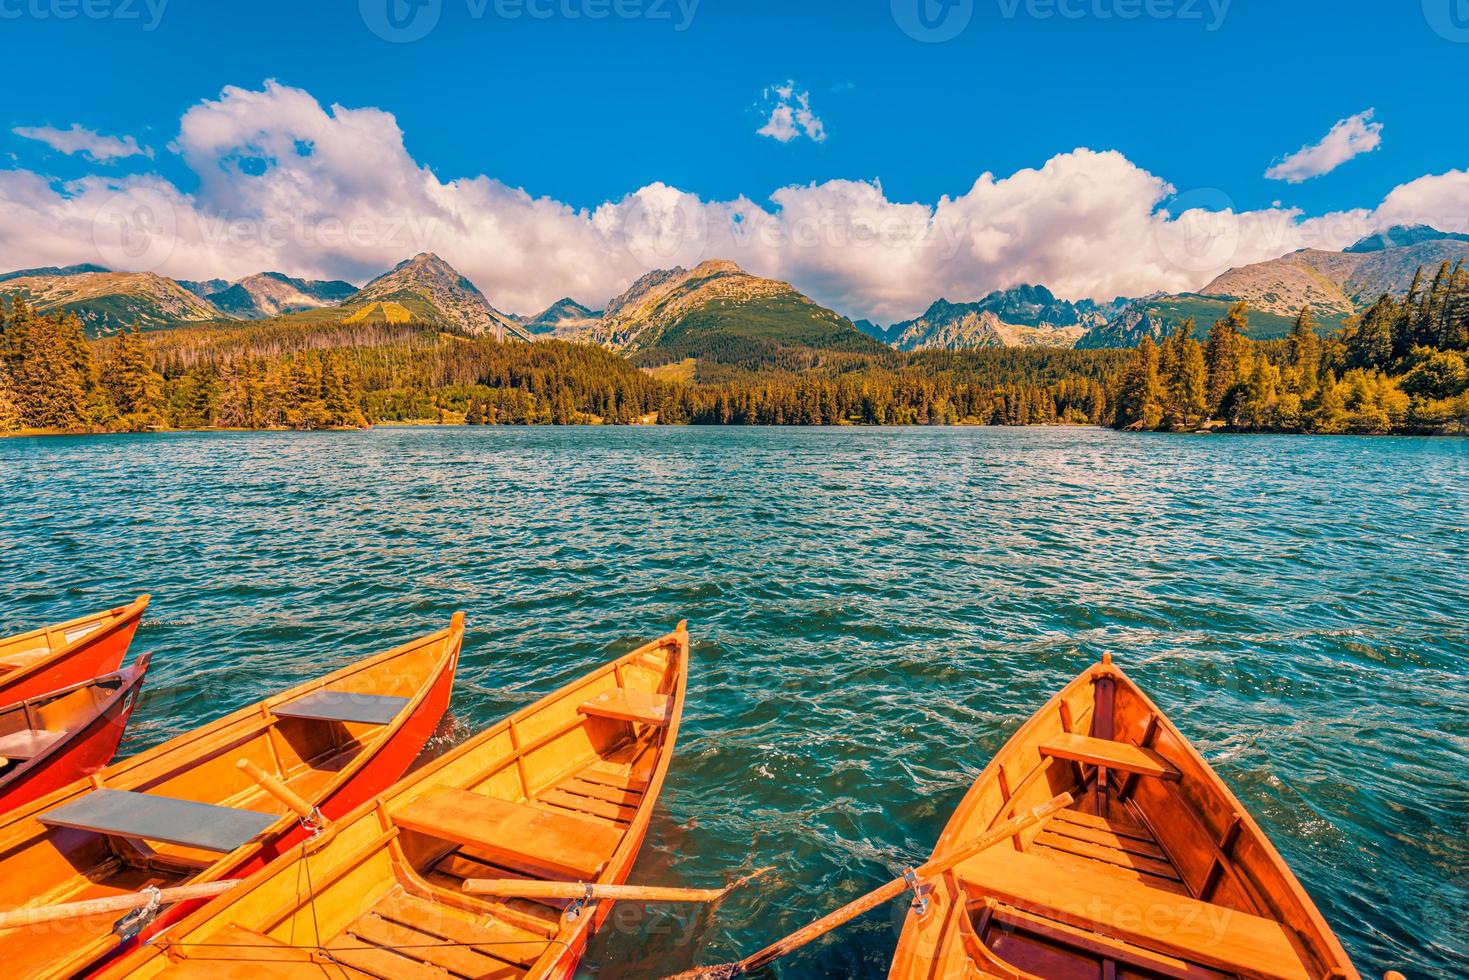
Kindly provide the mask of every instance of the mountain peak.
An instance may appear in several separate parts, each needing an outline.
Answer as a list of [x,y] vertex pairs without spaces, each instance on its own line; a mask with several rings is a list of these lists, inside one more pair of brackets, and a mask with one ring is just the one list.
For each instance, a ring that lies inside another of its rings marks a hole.
[[721,274],[746,274],[740,266],[731,260],[714,258],[703,261],[689,272],[692,276],[705,277]]
[[475,284],[434,253],[425,251],[399,263],[390,271],[374,279],[346,301],[362,308],[374,303],[392,303],[405,308],[403,313],[443,322],[470,335],[492,334],[502,339],[507,335],[526,340],[531,339],[520,323],[493,307]]
[[1458,233],[1444,232],[1430,226],[1421,224],[1410,226],[1396,225],[1363,238],[1345,249],[1345,253],[1364,253],[1382,251],[1394,248],[1407,247],[1428,241],[1454,241],[1469,242],[1469,235]]

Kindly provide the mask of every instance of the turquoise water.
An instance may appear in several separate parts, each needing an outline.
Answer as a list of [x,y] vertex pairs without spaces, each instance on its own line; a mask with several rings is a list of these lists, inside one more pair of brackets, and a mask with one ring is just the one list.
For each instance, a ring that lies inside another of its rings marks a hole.
[[[448,738],[459,738],[687,617],[695,640],[685,732],[635,881],[710,886],[741,869],[774,864],[779,870],[708,915],[627,907],[598,940],[587,969],[603,976],[652,976],[749,952],[922,859],[968,784],[1018,724],[1069,678],[1110,650],[1196,744],[1273,837],[1366,974],[1463,975],[1469,956],[1469,442],[1454,440],[1127,435],[1091,430],[417,429],[325,434],[241,433],[0,440],[0,633],[66,617],[149,590],[155,601],[135,644],[158,655],[124,751],[135,751],[274,690],[441,625],[461,607],[470,623]],[[894,915],[878,912],[783,964],[784,976],[882,976],[895,942]]]

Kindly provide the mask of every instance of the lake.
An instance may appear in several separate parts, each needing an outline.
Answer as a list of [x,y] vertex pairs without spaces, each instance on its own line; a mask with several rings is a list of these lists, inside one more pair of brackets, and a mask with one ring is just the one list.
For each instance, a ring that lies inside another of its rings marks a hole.
[[[589,975],[649,976],[746,954],[923,859],[964,790],[1015,728],[1065,682],[1109,650],[1190,738],[1267,830],[1367,976],[1395,967],[1420,976],[1461,974],[1469,957],[1469,448],[1466,440],[1132,435],[1089,429],[416,428],[334,433],[209,433],[0,440],[0,632],[9,633],[151,592],[155,600],[133,646],[157,655],[123,752],[134,752],[268,693],[440,626],[463,608],[469,627],[447,739],[461,738],[687,617],[694,637],[685,730],[634,881],[707,887],[756,866],[779,869],[708,915],[631,907],[609,922],[586,963]],[[902,902],[783,962],[787,976],[885,976]]]

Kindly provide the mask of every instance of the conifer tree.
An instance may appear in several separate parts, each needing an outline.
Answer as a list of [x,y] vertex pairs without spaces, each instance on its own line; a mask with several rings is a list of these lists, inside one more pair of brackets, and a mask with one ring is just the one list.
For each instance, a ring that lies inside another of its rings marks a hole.
[[1217,415],[1222,413],[1226,407],[1225,403],[1231,392],[1241,381],[1241,348],[1248,326],[1247,304],[1240,302],[1233,305],[1222,320],[1216,321],[1209,333],[1205,354],[1208,383],[1208,406],[1211,413]]

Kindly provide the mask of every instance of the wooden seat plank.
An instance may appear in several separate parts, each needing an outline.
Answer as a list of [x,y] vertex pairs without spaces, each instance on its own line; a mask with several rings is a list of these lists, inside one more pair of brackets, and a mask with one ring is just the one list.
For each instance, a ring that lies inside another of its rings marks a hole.
[[641,792],[607,785],[579,777],[572,777],[559,784],[558,788],[577,795],[596,798],[621,806],[636,807],[641,803],[643,796]]
[[324,944],[325,948],[331,952],[332,960],[386,980],[446,980],[447,973],[439,968],[423,963],[407,951],[400,953],[368,943],[350,934],[343,934]]
[[1156,843],[1150,832],[1117,808],[1113,808],[1108,817],[1102,816],[1076,809],[1064,809],[1053,816],[1053,821],[1063,821],[1069,824],[1107,832],[1120,836],[1125,836],[1149,843]]
[[1001,904],[995,906],[989,922],[995,927],[1031,933],[1055,944],[1080,949],[1100,957],[1177,980],[1228,980],[1230,975],[1165,954],[1159,953]]
[[620,688],[598,694],[579,705],[578,710],[584,715],[658,726],[666,725],[673,707],[673,699],[666,695]]
[[1043,831],[1033,841],[1053,848],[1096,860],[1174,880],[1181,880],[1175,868],[1165,859],[1133,854],[1124,850]]
[[1308,980],[1309,976],[1281,923],[1247,913],[1194,900],[1102,873],[1059,864],[1039,855],[995,847],[960,865],[955,871],[970,889],[1029,912],[1223,971],[1279,980]]
[[40,754],[65,737],[67,733],[63,732],[31,729],[23,729],[0,737],[0,757],[13,761],[22,761],[29,760]]
[[1042,854],[1062,865],[1077,867],[1095,872],[1100,872],[1185,897],[1192,897],[1192,894],[1181,881],[1170,878],[1161,877],[1121,866],[1116,864],[1085,857],[1066,851],[1051,849],[1040,843],[1033,848],[1037,854]]
[[274,708],[273,713],[278,717],[353,723],[381,726],[391,724],[409,703],[409,699],[404,697],[321,689]]
[[1156,844],[1139,838],[1097,829],[1072,822],[1052,819],[1045,824],[1045,832],[1055,834],[1096,845],[1124,851],[1129,853],[1162,861],[1167,860],[1166,855]]
[[1038,750],[1044,755],[1162,779],[1176,780],[1180,778],[1179,771],[1157,752],[1128,743],[1094,738],[1074,733],[1061,733],[1041,744]]
[[435,931],[428,931],[385,918],[372,911],[356,919],[347,929],[348,934],[368,944],[390,948],[432,967],[465,977],[484,978],[516,977],[524,973],[523,966],[500,959],[465,944],[447,939]]
[[395,814],[394,821],[401,828],[471,847],[508,866],[524,870],[545,871],[582,880],[593,880],[622,840],[622,828],[611,822],[593,817],[518,804],[459,789],[441,789],[416,800]]
[[400,893],[389,901],[379,902],[372,912],[384,919],[421,931],[433,933],[461,946],[475,948],[480,952],[508,962],[528,965],[534,962],[544,950],[548,938],[556,933],[559,919],[553,914],[550,932],[533,931],[508,920],[502,913],[507,906],[503,903],[489,916]]
[[636,808],[612,803],[602,799],[583,796],[571,793],[559,788],[553,788],[541,794],[538,798],[539,802],[607,819],[626,823],[631,821],[636,814]]
[[273,814],[213,805],[137,792],[96,788],[80,799],[41,814],[37,819],[47,826],[64,827],[114,836],[161,842],[223,853],[227,853],[255,839],[280,818]]

